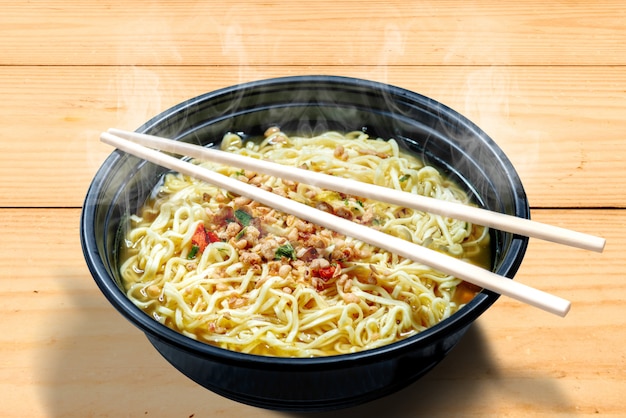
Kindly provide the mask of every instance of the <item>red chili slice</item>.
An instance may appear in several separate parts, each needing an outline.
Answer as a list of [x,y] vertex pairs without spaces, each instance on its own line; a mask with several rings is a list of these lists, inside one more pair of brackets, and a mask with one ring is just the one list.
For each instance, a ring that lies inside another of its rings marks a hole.
[[192,244],[198,246],[199,252],[203,252],[206,247],[209,243],[209,238],[208,240],[207,232],[205,229],[203,224],[198,224],[198,225],[192,237]]
[[211,231],[206,231],[206,234],[209,242],[212,243],[220,241],[220,239],[216,233]]
[[335,272],[335,266],[330,266],[318,269],[318,274],[320,278],[324,281],[326,281],[330,280],[333,276]]

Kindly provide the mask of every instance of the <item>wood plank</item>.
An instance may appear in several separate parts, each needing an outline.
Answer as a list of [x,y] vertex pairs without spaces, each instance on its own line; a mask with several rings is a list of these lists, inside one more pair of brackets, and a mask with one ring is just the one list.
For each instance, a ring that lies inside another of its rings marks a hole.
[[483,66],[443,67],[433,66],[409,67],[298,66],[194,67],[152,67],[132,66],[84,67],[10,66],[0,68],[0,150],[5,157],[0,168],[0,207],[80,206],[91,179],[112,148],[98,142],[99,133],[110,127],[134,129],[158,113],[188,98],[229,85],[271,77],[310,74],[332,74],[370,79],[400,86],[429,96],[459,111],[485,130],[505,150],[521,177],[533,207],[624,207],[626,200],[626,173],[625,169],[626,139],[626,74],[621,67],[503,67]]
[[[0,316],[0,389],[3,394],[3,416],[112,416],[279,417],[285,414],[251,408],[222,398],[189,381],[161,358],[142,335],[112,308],[98,290],[85,266],[78,237],[80,209],[0,209],[0,263],[3,273],[0,279]],[[535,417],[607,414],[619,415],[624,412],[622,399],[626,389],[626,371],[623,366],[623,330],[626,324],[622,309],[626,294],[622,271],[626,231],[625,210],[535,210],[535,219],[602,235],[608,239],[606,251],[600,255],[533,240],[516,279],[573,300],[572,312],[563,319],[502,297],[477,322],[453,353],[430,374],[401,392],[348,411],[356,415],[404,416],[418,414],[436,417],[458,416],[505,416],[513,412]],[[35,231],[41,239],[28,239],[24,230]],[[339,417],[347,411],[313,416]]]
[[626,13],[621,0],[555,3],[542,1],[504,2],[494,0],[481,2],[447,1],[408,2],[404,1],[366,2],[356,0],[304,2],[293,0],[265,2],[232,1],[226,2],[128,2],[123,0],[71,2],[57,0],[42,2],[19,1],[4,4],[0,22],[3,32],[0,42],[0,65],[336,65],[596,65],[626,65],[626,33],[623,29]]

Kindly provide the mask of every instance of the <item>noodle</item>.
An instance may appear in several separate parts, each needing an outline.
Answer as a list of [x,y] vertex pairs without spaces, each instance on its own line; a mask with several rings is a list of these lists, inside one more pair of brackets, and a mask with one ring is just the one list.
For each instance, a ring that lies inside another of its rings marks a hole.
[[[443,274],[428,267],[265,206],[178,173],[168,173],[155,196],[148,200],[140,213],[131,217],[131,226],[125,236],[120,269],[128,298],[158,321],[192,338],[231,350],[264,355],[306,357],[349,353],[381,346],[420,332],[455,313],[476,293],[476,289],[456,278]],[[272,128],[261,142],[246,141],[234,134],[226,134],[221,145],[223,150],[309,170],[313,170],[450,201],[470,203],[468,195],[434,168],[401,151],[394,140],[372,139],[362,132],[343,134],[328,132],[312,138],[289,136]],[[218,164],[195,161],[195,163],[277,194],[488,268],[490,263],[489,236],[486,228],[469,223],[332,191]]]

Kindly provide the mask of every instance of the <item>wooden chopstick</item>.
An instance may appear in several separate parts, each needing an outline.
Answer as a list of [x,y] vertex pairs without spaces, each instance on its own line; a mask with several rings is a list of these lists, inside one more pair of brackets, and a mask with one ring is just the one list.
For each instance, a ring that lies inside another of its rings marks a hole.
[[450,202],[371,184],[366,185],[357,181],[306,170],[302,170],[267,161],[256,159],[160,137],[116,129],[108,129],[109,133],[132,141],[151,148],[229,165],[282,178],[309,184],[344,193],[391,203],[398,205],[473,223],[504,231],[597,252],[603,252],[606,239],[555,226],[458,203]]
[[504,277],[492,272],[447,255],[353,222],[248,184],[144,146],[108,132],[103,132],[100,137],[102,141],[123,151],[172,170],[194,177],[279,210],[285,212],[394,253],[489,290],[512,298],[563,317],[568,313],[571,305],[569,301]]

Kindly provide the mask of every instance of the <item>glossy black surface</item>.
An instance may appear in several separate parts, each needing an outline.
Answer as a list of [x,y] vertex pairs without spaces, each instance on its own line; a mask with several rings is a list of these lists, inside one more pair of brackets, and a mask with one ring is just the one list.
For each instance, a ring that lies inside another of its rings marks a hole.
[[[201,385],[228,398],[264,408],[308,411],[333,409],[356,405],[392,393],[413,382],[441,361],[456,344],[475,319],[496,301],[498,295],[483,291],[461,311],[431,329],[386,347],[354,354],[320,358],[278,358],[250,355],[228,351],[192,340],[154,321],[127,299],[121,288],[118,267],[118,238],[125,227],[127,217],[139,208],[166,170],[115,150],[96,173],[85,200],[81,220],[81,241],[87,265],[103,294],[120,313],[147,335],[152,344],[173,366]],[[307,76],[264,80],[223,89],[194,98],[164,112],[140,127],[138,131],[205,145],[218,144],[224,133],[230,131],[252,136],[261,135],[268,126],[277,125],[286,133],[311,134],[332,129],[341,131],[364,130],[373,137],[394,138],[421,158],[454,176],[471,190],[480,204],[490,209],[525,218],[529,217],[528,203],[520,179],[509,161],[495,143],[473,123],[449,108],[424,96],[392,86],[358,79],[323,76]],[[512,279],[522,261],[527,245],[527,238],[492,230],[493,270]]]

